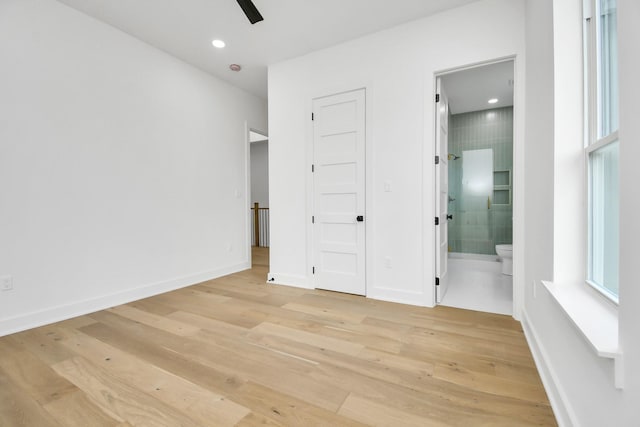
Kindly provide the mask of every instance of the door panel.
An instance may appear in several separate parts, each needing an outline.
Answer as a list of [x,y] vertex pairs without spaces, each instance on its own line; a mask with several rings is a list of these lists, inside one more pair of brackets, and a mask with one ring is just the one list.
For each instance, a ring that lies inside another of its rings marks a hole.
[[314,283],[316,288],[356,294],[365,295],[365,222],[355,220],[360,215],[365,216],[365,90],[356,91],[315,99],[313,103],[314,120],[313,155],[314,159],[313,190],[314,215],[313,236]]
[[439,162],[436,166],[436,215],[439,219],[439,223],[436,227],[436,276],[438,280],[436,288],[436,302],[441,303],[448,288],[448,200],[449,194],[448,185],[448,121],[449,109],[448,100],[445,89],[439,77],[437,80],[437,92],[439,95],[439,101],[436,106],[437,110],[436,121],[436,155],[439,156]]

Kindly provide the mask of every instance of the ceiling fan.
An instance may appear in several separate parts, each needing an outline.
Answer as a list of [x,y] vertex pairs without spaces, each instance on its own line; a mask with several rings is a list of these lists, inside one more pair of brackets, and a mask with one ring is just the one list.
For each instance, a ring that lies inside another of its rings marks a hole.
[[249,20],[252,25],[263,20],[264,19],[252,1],[253,0],[236,0]]

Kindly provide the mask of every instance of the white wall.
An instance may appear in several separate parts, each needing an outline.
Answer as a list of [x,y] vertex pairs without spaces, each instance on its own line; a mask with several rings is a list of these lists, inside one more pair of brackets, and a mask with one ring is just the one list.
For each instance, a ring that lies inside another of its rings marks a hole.
[[251,143],[250,151],[251,173],[251,203],[258,202],[261,207],[269,207],[269,186],[268,147],[268,141],[260,141],[258,142]]
[[621,229],[620,258],[620,297],[619,320],[620,344],[624,355],[625,371],[625,393],[610,392],[625,407],[621,416],[632,424],[640,425],[640,412],[638,405],[640,398],[640,290],[638,276],[638,242],[640,242],[640,223],[637,218],[640,207],[637,185],[640,180],[640,143],[640,121],[638,121],[640,93],[638,78],[640,74],[640,59],[637,42],[640,38],[640,28],[637,23],[640,18],[640,2],[633,0],[618,0],[619,49],[620,59],[620,164],[621,202],[620,225]]
[[[557,242],[569,231],[557,226],[568,221],[562,218],[563,203],[571,204],[573,195],[581,193],[581,188],[568,188],[543,165],[568,161],[566,146],[571,143],[565,136],[572,131],[579,135],[581,119],[569,120],[567,108],[554,112],[550,99],[561,105],[579,104],[581,96],[571,92],[580,79],[566,74],[568,66],[558,69],[564,62],[556,62],[554,75],[554,34],[553,15],[556,11],[556,61],[568,59],[560,48],[575,36],[560,36],[570,25],[561,21],[561,14],[569,7],[580,7],[581,0],[527,0],[527,70],[526,157],[528,164],[526,186],[526,255],[525,326],[550,398],[561,426],[640,426],[640,340],[640,291],[637,278],[638,243],[640,236],[637,213],[640,209],[636,186],[640,176],[637,165],[640,157],[640,148],[636,142],[640,136],[637,101],[640,96],[636,78],[640,73],[640,63],[637,53],[637,41],[640,37],[637,21],[640,16],[640,4],[635,0],[618,0],[620,68],[621,210],[621,233],[619,331],[624,367],[624,390],[617,390],[614,385],[614,368],[612,360],[599,358],[552,298],[539,284],[542,279],[566,278],[572,273],[560,264],[570,263],[564,255],[575,252],[571,247],[576,242]],[[580,31],[580,23],[572,20],[574,30]],[[556,174],[565,172],[557,165]],[[535,293],[532,281],[537,283]]]
[[[308,147],[311,136],[311,101],[314,97],[365,87],[367,100],[367,296],[412,304],[433,306],[434,258],[434,164],[434,102],[434,73],[492,59],[516,55],[516,81],[522,81],[524,44],[524,2],[509,0],[486,0],[384,31],[324,50],[271,66],[269,70],[269,90],[271,249],[271,274],[277,282],[306,287],[311,270],[308,243],[310,161]],[[384,192],[384,181],[391,181],[392,192]],[[391,257],[392,268],[385,268],[384,257]],[[516,142],[521,150],[523,134],[517,133]],[[522,102],[523,85],[515,103]]]
[[15,290],[0,293],[0,335],[171,289],[248,267],[246,137],[246,123],[266,130],[266,105],[263,101],[214,78],[116,30],[52,0],[2,0],[0,10],[0,275],[13,275]]

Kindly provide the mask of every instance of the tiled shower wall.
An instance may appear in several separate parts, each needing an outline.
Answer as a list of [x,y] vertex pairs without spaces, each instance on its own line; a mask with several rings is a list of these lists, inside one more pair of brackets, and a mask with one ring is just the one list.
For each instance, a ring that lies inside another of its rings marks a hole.
[[493,171],[509,170],[513,178],[513,107],[502,108],[452,115],[449,120],[449,153],[461,156],[460,160],[449,160],[449,196],[455,200],[449,202],[449,213],[454,215],[449,224],[449,252],[484,254],[495,254],[495,244],[512,243],[512,197],[504,204],[497,204],[493,194],[491,197],[492,205],[487,211],[465,212],[460,209],[462,193],[462,158],[464,151],[493,148]]

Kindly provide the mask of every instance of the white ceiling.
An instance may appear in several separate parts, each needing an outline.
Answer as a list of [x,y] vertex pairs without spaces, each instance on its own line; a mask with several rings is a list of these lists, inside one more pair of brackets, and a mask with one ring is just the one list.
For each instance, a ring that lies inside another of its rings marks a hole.
[[[267,97],[267,66],[285,60],[448,9],[471,3],[476,0],[253,0],[265,20],[251,26],[235,0],[58,0],[68,5],[113,26],[201,69],[263,98]],[[224,40],[228,46],[221,50],[211,47],[211,41],[216,38]],[[233,62],[243,66],[242,72],[236,73],[228,68]]]
[[[451,113],[455,114],[504,107],[513,105],[513,92],[514,88],[512,83],[514,78],[513,60],[468,69],[456,72],[443,76],[442,81],[447,94]],[[488,99],[497,98],[498,102],[494,104],[488,104]]]

